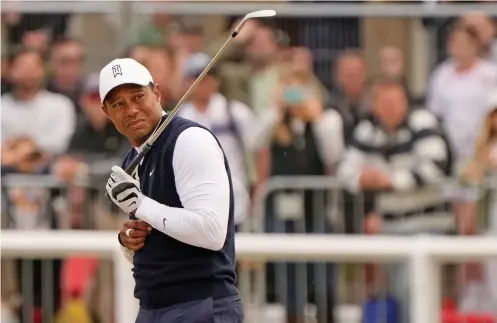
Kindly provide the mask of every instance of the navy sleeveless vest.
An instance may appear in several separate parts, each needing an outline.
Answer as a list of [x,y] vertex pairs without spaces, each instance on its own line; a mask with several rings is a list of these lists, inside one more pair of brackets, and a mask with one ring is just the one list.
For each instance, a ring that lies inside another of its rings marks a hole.
[[[230,197],[229,220],[227,234],[223,248],[218,251],[214,251],[185,244],[154,229],[148,237],[143,248],[135,253],[133,273],[136,283],[134,296],[140,301],[140,307],[146,309],[157,309],[185,302],[212,297],[224,297],[239,293],[236,288],[234,232],[234,206],[233,191],[229,166],[225,156],[225,166],[230,185]],[[172,162],[174,150],[177,139],[181,132],[190,127],[200,127],[206,129],[195,122],[176,116],[171,121],[159,137],[138,168],[141,190],[148,197],[158,202],[171,207],[183,207],[176,189]],[[123,164],[124,169],[137,154],[134,148],[128,152]],[[148,175],[153,171],[153,176]]]

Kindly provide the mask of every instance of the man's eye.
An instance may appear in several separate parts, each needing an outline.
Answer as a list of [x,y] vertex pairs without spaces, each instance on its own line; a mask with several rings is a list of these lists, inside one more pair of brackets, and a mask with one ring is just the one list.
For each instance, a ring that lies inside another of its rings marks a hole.
[[119,108],[123,106],[123,103],[121,102],[117,102],[119,103],[116,103],[111,107],[115,108]]
[[139,94],[135,96],[135,101],[139,100],[145,96],[143,94]]

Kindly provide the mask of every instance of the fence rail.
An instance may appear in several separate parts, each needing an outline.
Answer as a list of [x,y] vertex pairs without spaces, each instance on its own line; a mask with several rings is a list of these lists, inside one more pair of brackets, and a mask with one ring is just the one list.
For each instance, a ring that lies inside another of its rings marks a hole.
[[[484,4],[480,3],[468,4],[452,3],[448,5],[438,5],[435,0],[416,4],[394,4],[384,3],[378,4],[352,3],[315,2],[311,3],[287,1],[278,3],[265,1],[239,2],[233,1],[224,1],[222,6],[217,5],[215,1],[170,1],[166,2],[148,1],[140,1],[132,4],[134,13],[144,14],[161,13],[199,15],[244,15],[249,12],[268,8],[276,10],[279,16],[288,17],[321,17],[325,16],[334,17],[446,17],[457,16],[474,10],[486,12],[491,15],[497,15],[497,5],[490,3]],[[31,0],[27,1],[2,1],[2,11],[17,11],[33,13],[49,12],[54,13],[118,13],[121,3],[117,2],[83,1],[79,2],[67,1],[54,1]]]
[[[361,262],[371,260],[389,262],[401,259],[408,259],[410,278],[410,291],[411,323],[440,322],[440,266],[443,261],[466,261],[491,257],[497,257],[497,238],[485,237],[383,237],[322,236],[253,234],[239,234],[236,239],[237,256],[242,259],[289,260],[313,260]],[[48,232],[44,231],[21,231],[10,230],[1,232],[2,257],[53,257],[80,254],[92,254],[113,259],[115,263],[116,277],[115,292],[117,303],[115,308],[117,323],[134,323],[137,309],[136,300],[133,299],[133,282],[130,266],[121,254],[114,232],[81,231],[77,232],[65,231]],[[430,286],[430,293],[426,292],[426,286]]]

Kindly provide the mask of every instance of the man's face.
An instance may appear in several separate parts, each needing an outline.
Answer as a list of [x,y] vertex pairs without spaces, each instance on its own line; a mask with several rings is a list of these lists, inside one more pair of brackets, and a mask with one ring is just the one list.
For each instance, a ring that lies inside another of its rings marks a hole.
[[18,88],[32,90],[39,88],[41,85],[45,76],[45,71],[41,57],[35,53],[24,53],[19,57],[15,59],[11,67],[11,79],[14,85]]
[[366,78],[367,73],[366,68],[364,61],[360,57],[343,57],[338,63],[337,70],[337,81],[340,87],[345,94],[350,96],[354,96],[358,97],[363,95],[365,90]]
[[466,33],[462,31],[455,31],[450,35],[448,46],[448,50],[453,59],[457,61],[472,61],[478,57],[478,44]]
[[153,88],[150,86],[142,86],[131,84],[126,84],[113,89],[107,96],[102,107],[104,112],[111,120],[114,124],[117,130],[128,138],[133,143],[140,143],[144,142],[155,128],[160,120],[162,115],[162,110],[160,104],[160,92],[157,84]]
[[373,112],[380,122],[387,128],[394,129],[400,125],[404,119],[407,111],[407,100],[404,89],[399,85],[383,85],[385,86],[380,86],[374,91],[373,106]]
[[403,54],[401,50],[395,47],[385,47],[380,51],[381,67],[383,74],[388,77],[395,78],[402,78],[404,74],[405,67]]
[[[147,66],[153,78],[154,82],[160,86],[161,92],[163,96],[167,95],[169,87],[169,80],[172,74],[172,63],[168,55],[160,51],[151,51],[145,59],[146,66]],[[168,99],[166,96],[164,99]]]
[[258,28],[252,38],[247,48],[247,53],[249,57],[253,62],[258,63],[266,64],[270,62],[275,56],[277,52],[278,48],[273,34],[271,30],[267,28]]
[[[203,101],[208,101],[214,93],[215,94],[218,90],[218,83],[215,77],[210,75],[206,75],[200,82],[192,94],[192,99],[195,99]],[[195,82],[195,78],[191,78],[186,80],[187,87],[189,87]]]
[[83,71],[83,65],[85,60],[83,50],[79,44],[75,42],[71,42],[59,46],[55,48],[51,56],[51,66],[54,76],[66,82],[73,82],[77,81],[81,78]]
[[91,91],[83,93],[82,94],[79,101],[81,108],[85,114],[89,119],[94,120],[100,123],[104,123],[108,119],[106,115],[101,108],[100,96],[99,95],[98,90],[94,91]]

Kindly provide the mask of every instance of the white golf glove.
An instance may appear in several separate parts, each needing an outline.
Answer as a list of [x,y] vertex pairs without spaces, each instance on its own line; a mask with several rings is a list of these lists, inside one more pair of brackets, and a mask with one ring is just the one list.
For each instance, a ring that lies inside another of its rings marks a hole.
[[128,174],[119,166],[113,166],[111,175],[107,182],[106,189],[112,201],[124,211],[125,213],[133,215],[145,197],[141,191],[139,181]]

